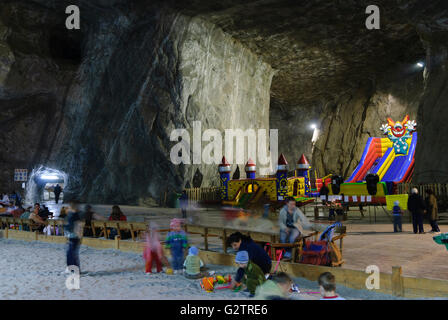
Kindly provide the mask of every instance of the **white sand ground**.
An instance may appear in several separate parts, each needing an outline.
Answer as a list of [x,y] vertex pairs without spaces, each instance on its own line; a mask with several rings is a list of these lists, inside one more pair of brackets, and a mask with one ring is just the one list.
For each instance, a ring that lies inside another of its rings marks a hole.
[[[198,280],[189,280],[180,275],[153,274],[149,275],[144,273],[144,264],[140,254],[129,253],[113,250],[97,250],[82,245],[80,252],[81,268],[87,274],[81,275],[79,290],[68,290],[65,284],[67,277],[63,272],[65,268],[65,245],[39,242],[30,242],[6,239],[0,239],[0,300],[7,299],[43,299],[47,300],[70,299],[92,299],[107,300],[146,299],[194,300],[215,299],[248,299],[248,293],[235,293],[230,290],[219,290],[212,293],[207,293],[200,288]],[[397,299],[392,296],[368,291],[351,289],[339,286],[338,293],[348,299]],[[301,292],[318,291],[317,283],[302,279],[294,279]],[[220,274],[233,273],[236,269],[232,267],[210,265],[208,270],[213,270]],[[318,299],[320,295],[303,293],[292,296],[297,299]]]

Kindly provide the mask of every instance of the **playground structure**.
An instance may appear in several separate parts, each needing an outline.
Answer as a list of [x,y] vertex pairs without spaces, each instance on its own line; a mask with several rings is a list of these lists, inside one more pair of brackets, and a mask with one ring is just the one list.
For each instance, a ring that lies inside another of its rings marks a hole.
[[[274,177],[256,177],[256,165],[252,159],[248,160],[245,166],[246,179],[230,179],[231,168],[225,157],[223,157],[219,169],[221,184],[221,188],[220,192],[222,204],[246,209],[259,205],[267,203],[274,204],[282,203],[287,197],[293,197],[300,206],[315,200],[311,197],[318,195],[317,189],[311,189],[310,176],[310,165],[304,154],[302,155],[297,164],[297,168],[294,172],[294,176],[288,178],[288,163],[282,153],[278,160],[277,170]],[[316,187],[321,185],[321,178],[316,183]]]
[[398,200],[398,184],[409,183],[412,178],[414,167],[414,159],[417,141],[416,123],[407,116],[401,121],[394,122],[390,117],[381,129],[387,138],[373,137],[368,139],[360,161],[350,177],[345,181],[340,177],[331,175],[318,179],[316,172],[313,180],[310,175],[311,167],[304,154],[297,162],[293,176],[288,176],[288,163],[283,154],[279,156],[276,175],[268,177],[256,177],[256,165],[253,160],[249,159],[245,167],[246,179],[230,179],[231,166],[223,156],[219,169],[221,183],[220,190],[221,204],[244,209],[253,209],[268,203],[274,208],[280,206],[287,197],[293,197],[299,206],[305,205],[312,202],[320,195],[319,191],[323,184],[328,186],[330,200],[336,200],[348,204],[366,205],[375,204],[389,205],[396,200],[403,202],[407,200],[402,197]]
[[[346,196],[363,196],[374,195],[379,202],[385,202],[386,196],[397,193],[397,184],[409,182],[411,180],[414,168],[414,159],[417,140],[416,125],[415,121],[410,121],[408,114],[401,122],[395,122],[388,117],[388,124],[383,125],[381,129],[387,138],[372,137],[368,139],[360,161],[350,177],[343,183],[339,184],[339,189],[334,187],[333,181],[329,188],[332,195],[338,194],[342,194]],[[375,195],[368,191],[376,182],[376,190]],[[368,179],[373,179],[369,183]]]

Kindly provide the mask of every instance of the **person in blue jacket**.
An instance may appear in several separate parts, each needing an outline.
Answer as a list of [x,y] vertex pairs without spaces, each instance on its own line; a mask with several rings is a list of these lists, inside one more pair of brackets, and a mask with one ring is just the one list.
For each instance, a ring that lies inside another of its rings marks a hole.
[[[244,235],[239,232],[235,232],[229,236],[228,241],[228,245],[232,247],[235,251],[247,251],[250,259],[253,263],[257,264],[265,274],[269,274],[271,270],[272,264],[272,260],[266,252],[261,246],[257,244],[249,237]],[[233,281],[235,283],[240,283],[243,278],[244,274],[244,268],[238,268],[237,273]]]
[[181,228],[181,220],[175,218],[170,221],[170,227],[171,231],[167,235],[165,243],[166,248],[170,249],[172,258],[171,262],[172,268],[174,273],[179,273],[183,270],[183,266],[185,251],[188,246],[188,240],[187,235]]

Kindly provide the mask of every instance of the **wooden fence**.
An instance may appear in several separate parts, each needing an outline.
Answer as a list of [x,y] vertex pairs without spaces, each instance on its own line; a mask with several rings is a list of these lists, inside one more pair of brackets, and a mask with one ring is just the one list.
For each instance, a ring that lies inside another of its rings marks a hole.
[[[407,298],[436,297],[448,297],[448,281],[439,279],[431,279],[408,277],[403,277],[401,267],[392,267],[392,274],[383,272],[379,273],[380,287],[374,291]],[[371,275],[361,270],[355,270],[347,269],[287,262],[281,261],[278,269],[295,277],[302,277],[315,282],[322,272],[330,272],[335,276],[337,284],[356,289],[366,289],[366,279]],[[113,240],[83,237],[81,241],[82,244],[96,249],[114,249],[127,252],[142,253],[144,246],[144,242],[134,241],[122,241],[117,237]],[[0,231],[0,238],[12,239],[30,241],[40,241],[50,243],[66,243],[65,237],[44,235],[37,232],[31,232],[5,229]],[[205,264],[225,265],[234,266],[235,255],[211,251],[200,250],[199,255]],[[163,248],[165,255],[170,255],[169,249]]]
[[203,188],[192,188],[186,189],[186,191],[188,196],[189,202],[194,202],[215,201],[219,201],[221,200],[220,195],[220,187],[207,187]]

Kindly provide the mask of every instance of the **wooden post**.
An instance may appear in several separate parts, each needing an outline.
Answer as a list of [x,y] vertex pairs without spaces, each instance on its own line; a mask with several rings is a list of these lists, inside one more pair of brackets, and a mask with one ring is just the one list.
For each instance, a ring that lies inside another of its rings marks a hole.
[[314,209],[314,216],[315,220],[318,220],[319,216],[319,210],[317,206],[315,206]]
[[117,250],[119,250],[119,240],[120,242],[119,238],[120,239],[119,235],[116,235],[114,239],[114,248]]
[[205,250],[208,250],[208,228],[204,228],[204,244]]
[[133,241],[135,241],[134,231],[132,222],[130,225],[131,236]]
[[121,231],[119,227],[119,222],[116,223],[117,234],[121,237]]
[[109,237],[107,230],[107,226],[105,221],[103,224],[103,231],[105,239],[108,239]]
[[272,245],[274,242],[275,244],[275,238],[272,234],[271,239],[271,259],[275,260],[276,258],[276,254],[275,249]]
[[222,241],[223,245],[223,249],[224,253],[227,253],[227,238],[226,231],[224,228],[223,232]]
[[94,222],[95,221],[91,221],[91,225],[92,233],[93,237],[96,238],[96,230]]
[[5,228],[4,231],[4,235],[7,240],[8,237],[8,228]]
[[35,241],[38,241],[38,231],[34,231],[35,237]]
[[405,296],[404,295],[404,283],[402,275],[402,270],[401,266],[393,266],[392,269],[391,281],[392,283],[392,291],[393,295],[401,297]]

